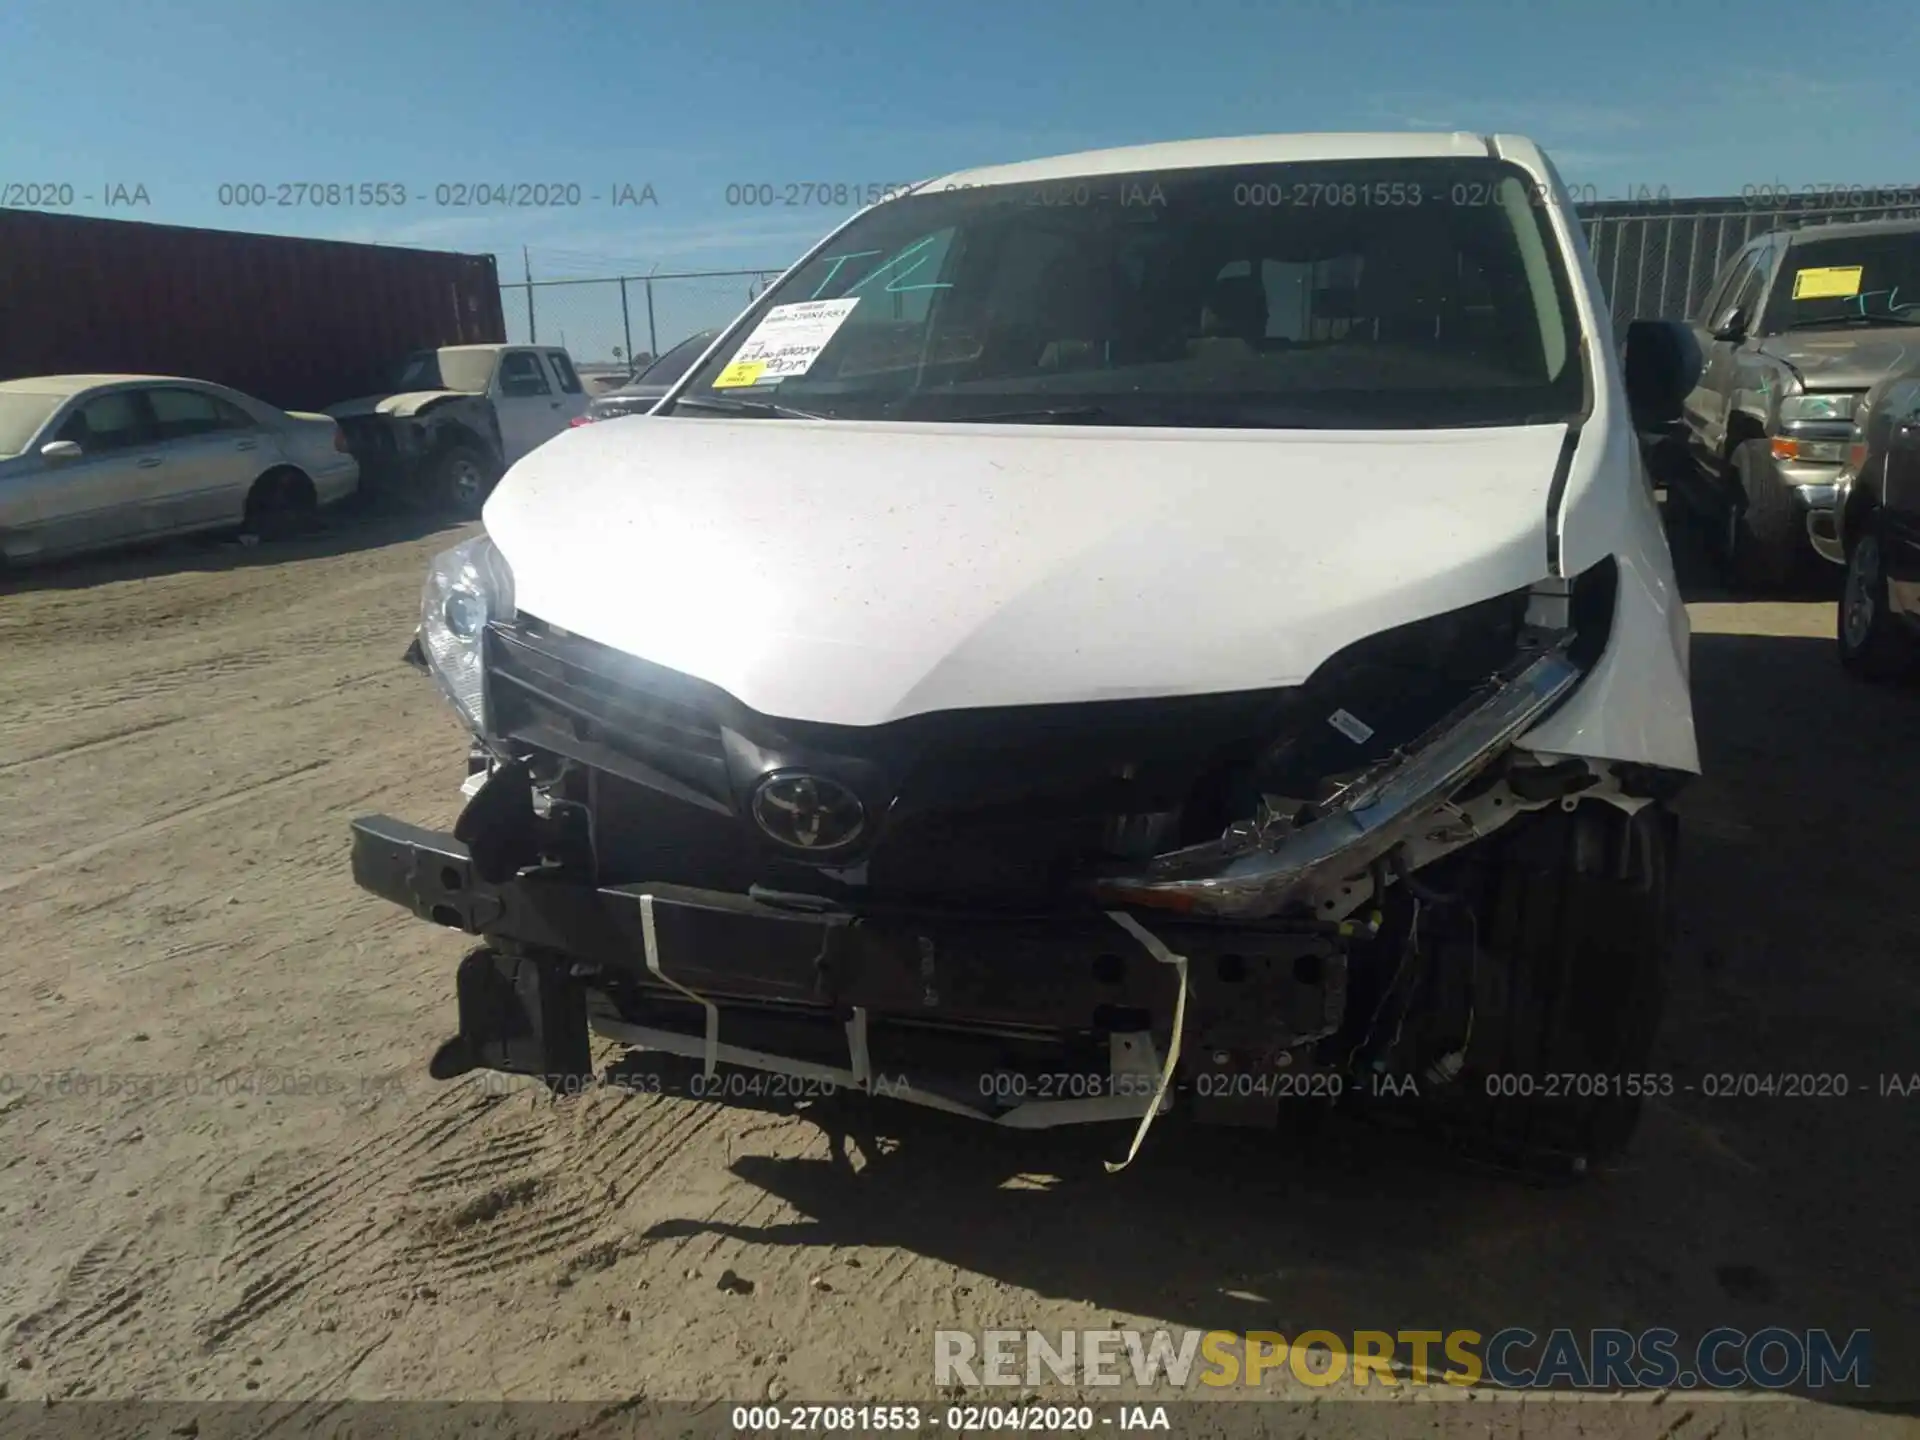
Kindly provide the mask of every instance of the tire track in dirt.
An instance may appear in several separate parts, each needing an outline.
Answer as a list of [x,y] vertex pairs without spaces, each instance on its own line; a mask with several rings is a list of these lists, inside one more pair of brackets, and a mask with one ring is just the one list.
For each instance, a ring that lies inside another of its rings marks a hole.
[[171,716],[140,722],[94,737],[72,740],[45,750],[0,763],[0,773],[49,760],[65,759],[91,752],[110,745],[147,735],[183,722],[189,716]]
[[[312,663],[327,656],[374,650],[383,639],[393,642],[393,671],[398,674],[407,637],[406,628],[381,621],[348,622],[325,634],[302,628],[280,636],[252,634],[246,648],[224,651],[214,646],[202,652],[174,656],[168,661],[80,688],[72,687],[65,667],[35,685],[24,668],[13,680],[22,715],[16,724],[0,727],[0,735],[41,732],[50,727],[67,727],[102,713],[112,714],[189,696],[199,704],[188,714],[159,719],[125,731],[130,735],[161,728],[217,709],[224,720],[233,708],[216,704],[219,689],[239,679],[284,673],[303,682],[294,688],[311,700],[338,687],[325,687],[316,694],[310,680]],[[119,730],[8,763],[12,766],[124,738]]]
[[[572,1250],[591,1251],[618,1209],[619,1174],[643,1159],[657,1175],[661,1150],[648,1141],[659,1125],[655,1107],[643,1099],[617,1098],[604,1122],[590,1117],[565,1136],[541,1122],[556,1118],[535,1112],[527,1129],[490,1140],[480,1168],[495,1178],[485,1191],[456,1201],[450,1212],[443,1201],[417,1212],[416,1237],[402,1263],[444,1281],[458,1283],[529,1266]],[[413,1194],[431,1199],[458,1195],[466,1178],[444,1168],[415,1182]],[[602,1187],[599,1176],[610,1171],[613,1177]]]
[[300,1231],[320,1210],[354,1201],[383,1181],[379,1161],[403,1161],[422,1150],[432,1152],[479,1119],[491,1097],[476,1096],[463,1089],[451,1089],[435,1097],[411,1117],[416,1127],[409,1136],[395,1127],[374,1136],[333,1158],[330,1165],[234,1217],[236,1245],[221,1262],[247,1267],[276,1248],[286,1234]]
[[[48,749],[0,762],[0,774],[31,765],[68,760],[140,739],[187,722],[206,719],[204,713],[196,711],[152,719],[90,737],[75,739]],[[381,669],[354,674],[291,699],[273,696],[221,709],[222,719],[273,710],[290,710],[313,704],[329,702],[341,692],[397,676],[393,665]]]
[[211,800],[197,802],[92,843],[60,854],[23,871],[0,877],[0,895],[51,872],[92,859],[108,850],[226,810],[259,794],[334,763],[331,758],[321,758],[298,765],[278,775],[243,785]]
[[289,1302],[374,1296],[483,1285],[557,1261],[563,1269],[605,1265],[617,1256],[620,1176],[653,1176],[711,1117],[677,1124],[647,1098],[591,1094],[557,1106],[533,1090],[504,1096],[472,1083],[439,1095],[327,1165],[231,1208],[230,1239],[219,1268],[233,1298],[197,1327],[204,1347],[212,1350],[268,1321]]
[[[219,1265],[223,1276],[231,1268],[243,1280],[240,1294],[229,1306],[197,1327],[210,1350],[296,1297],[352,1266],[353,1257],[367,1253],[363,1243],[379,1229],[379,1221],[362,1217],[361,1206],[390,1181],[390,1166],[439,1149],[482,1118],[491,1103],[466,1087],[438,1095],[412,1117],[417,1127],[409,1134],[397,1125],[354,1147],[319,1173],[311,1174],[235,1218],[235,1235]],[[418,1129],[418,1122],[436,1110],[449,1110]]]
[[83,1347],[87,1351],[98,1348],[93,1339],[102,1332],[138,1321],[150,1287],[163,1271],[151,1265],[134,1263],[136,1241],[131,1236],[103,1236],[93,1241],[67,1269],[52,1300],[15,1323],[10,1337],[17,1341],[33,1340],[45,1348]]
[[597,1237],[615,1212],[609,1187],[601,1186],[599,1175],[622,1170],[649,1153],[648,1139],[658,1120],[647,1104],[626,1099],[594,1106],[595,1096],[582,1098],[601,1113],[566,1118],[542,1108],[520,1114],[518,1129],[489,1138],[473,1168],[485,1187],[473,1193],[473,1175],[463,1177],[444,1168],[411,1186],[417,1205],[408,1215],[413,1237],[404,1262],[429,1277],[457,1283],[535,1264]]

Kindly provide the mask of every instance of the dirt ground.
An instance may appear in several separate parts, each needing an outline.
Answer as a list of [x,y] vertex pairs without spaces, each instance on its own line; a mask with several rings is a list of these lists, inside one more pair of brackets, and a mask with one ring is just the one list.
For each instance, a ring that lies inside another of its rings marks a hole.
[[[1708,773],[1683,800],[1683,929],[1659,1065],[1695,1089],[1654,1105],[1625,1163],[1577,1188],[1543,1189],[1464,1171],[1372,1128],[1337,1123],[1304,1135],[1159,1129],[1126,1174],[1101,1173],[1125,1134],[1009,1135],[883,1107],[879,1156],[835,1164],[818,1118],[610,1088],[559,1101],[521,1082],[428,1081],[423,1062],[453,1027],[452,967],[470,944],[356,891],[346,868],[348,818],[374,809],[437,825],[457,814],[465,737],[431,685],[402,664],[425,558],[459,536],[387,526],[275,547],[194,546],[31,574],[0,585],[0,1066],[0,1390],[4,1398],[931,1398],[934,1330],[1132,1324],[1250,1330],[1647,1326],[1872,1329],[1880,1395],[1920,1399],[1920,1099],[1883,1098],[1880,1077],[1919,1073],[1920,688],[1871,689],[1844,681],[1831,653],[1832,600],[1694,603],[1696,704]],[[1845,1074],[1846,1098],[1707,1098],[1703,1076]],[[1907,1421],[1812,1407],[1880,1433]]]

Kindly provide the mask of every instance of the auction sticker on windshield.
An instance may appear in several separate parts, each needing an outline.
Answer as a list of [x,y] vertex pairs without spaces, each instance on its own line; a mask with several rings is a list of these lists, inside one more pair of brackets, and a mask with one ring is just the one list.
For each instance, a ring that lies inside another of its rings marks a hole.
[[711,388],[729,388],[773,383],[806,373],[856,306],[860,297],[777,305],[770,309],[721,373],[711,383]]
[[1802,269],[1796,272],[1792,293],[1792,299],[1849,298],[1859,294],[1863,266],[1821,267]]

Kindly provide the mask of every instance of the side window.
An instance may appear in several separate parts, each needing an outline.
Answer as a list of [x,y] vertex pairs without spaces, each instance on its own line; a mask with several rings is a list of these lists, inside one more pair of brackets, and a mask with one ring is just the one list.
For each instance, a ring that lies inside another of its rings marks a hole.
[[1255,345],[1270,333],[1270,300],[1263,270],[1256,275],[1256,261],[1242,259],[1229,261],[1219,267],[1204,293],[1195,328],[1197,338],[1213,341],[1239,342],[1243,346]]
[[1751,332],[1759,334],[1763,311],[1767,308],[1771,279],[1778,271],[1784,247],[1781,241],[1773,241],[1757,249],[1755,269],[1750,281],[1752,295],[1739,301],[1746,308],[1748,328]]
[[228,401],[216,396],[213,402],[221,418],[222,428],[228,430],[251,430],[259,427],[259,422],[250,414]]
[[582,394],[582,385],[566,354],[559,351],[547,351],[547,358],[562,391],[569,394]]
[[1743,273],[1751,253],[1743,250],[1730,258],[1708,289],[1697,317],[1698,321],[1703,327],[1712,325],[1717,316],[1723,311],[1737,279]]
[[76,442],[85,454],[92,455],[121,450],[148,443],[151,438],[144,411],[134,391],[116,391],[97,396],[85,402],[63,423],[56,438]]
[[503,355],[500,364],[500,386],[502,395],[510,397],[548,396],[552,391],[536,353],[529,351],[511,351]]
[[1760,269],[1757,252],[1749,251],[1741,257],[1735,273],[1719,296],[1705,323],[1709,326],[1716,324],[1735,305],[1745,303],[1757,292],[1757,276]]
[[213,397],[202,392],[182,388],[156,387],[147,391],[146,395],[155,423],[157,439],[164,442],[184,439],[216,432],[228,428]]
[[1749,266],[1742,276],[1729,302],[1743,310],[1748,328],[1752,329],[1760,308],[1765,280],[1770,268],[1771,251],[1765,247],[1754,252]]
[[1267,304],[1266,337],[1298,341],[1304,339],[1308,333],[1312,291],[1314,287],[1314,264],[1310,262],[1262,259],[1261,276]]
[[[1356,323],[1358,283],[1362,259],[1357,255],[1333,255],[1315,259],[1287,260],[1263,259],[1260,263],[1260,277],[1266,300],[1265,338],[1300,342],[1341,338],[1354,329]],[[1223,277],[1236,268],[1230,265],[1222,271]]]

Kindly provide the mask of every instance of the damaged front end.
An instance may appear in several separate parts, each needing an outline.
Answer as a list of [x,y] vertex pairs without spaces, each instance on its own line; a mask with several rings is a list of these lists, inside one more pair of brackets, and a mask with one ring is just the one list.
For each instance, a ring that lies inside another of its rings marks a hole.
[[[1331,794],[1319,803],[1263,794],[1256,817],[1235,824],[1219,839],[1156,856],[1146,865],[1099,879],[1094,890],[1106,902],[1233,918],[1265,918],[1295,906],[1325,918],[1343,918],[1375,893],[1372,878],[1390,853],[1402,867],[1417,868],[1530,806],[1592,787],[1606,778],[1581,761],[1555,766],[1525,763],[1508,770],[1510,745],[1576,685],[1582,672],[1571,654],[1572,632],[1528,634],[1521,653],[1429,731],[1357,776],[1336,780]],[[1504,791],[1490,804],[1497,813],[1478,820],[1469,812],[1471,783],[1491,768],[1495,772],[1480,794]],[[1340,732],[1372,729],[1342,706],[1328,720]]]
[[[937,714],[866,728],[791,722],[755,714],[722,692],[518,613],[483,539],[428,599],[468,634],[426,634],[415,649],[484,741],[465,812],[450,836],[376,816],[354,821],[354,874],[364,888],[487,942],[459,970],[460,1033],[435,1062],[444,1076],[478,1065],[578,1084],[592,1073],[588,1033],[699,1062],[710,1094],[723,1066],[785,1077],[771,1094],[878,1093],[1021,1128],[1129,1118],[1141,1124],[1183,1100],[1200,1120],[1271,1124],[1289,1097],[1335,1099],[1390,1063],[1453,1079],[1479,1002],[1437,979],[1422,995],[1394,994],[1410,946],[1442,953],[1474,927],[1444,913],[1474,884],[1457,859],[1527,814],[1596,799],[1630,817],[1671,783],[1647,768],[1529,751],[1515,744],[1579,686],[1607,643],[1618,580],[1613,563],[1375,635],[1332,656],[1301,686],[1249,694]],[[1399,1059],[1381,1040],[1383,1014],[1410,1046]]]
[[379,503],[422,504],[442,498],[430,492],[433,467],[445,456],[457,450],[474,456],[487,474],[498,475],[503,469],[504,448],[496,408],[486,396],[448,391],[371,398],[331,408],[328,413],[340,427],[349,448],[361,468],[361,492]]

